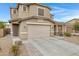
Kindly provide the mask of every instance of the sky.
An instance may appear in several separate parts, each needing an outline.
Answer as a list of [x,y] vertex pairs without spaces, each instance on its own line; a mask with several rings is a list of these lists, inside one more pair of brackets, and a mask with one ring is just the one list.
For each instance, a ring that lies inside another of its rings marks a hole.
[[[51,8],[53,9],[49,12],[53,15],[54,15],[54,20],[57,21],[62,22],[66,22],[74,18],[79,18],[79,4],[77,3],[44,3],[44,5],[46,5],[50,7]],[[16,3],[0,3],[0,21],[4,21],[8,22],[9,19],[10,21],[10,7],[16,7]]]

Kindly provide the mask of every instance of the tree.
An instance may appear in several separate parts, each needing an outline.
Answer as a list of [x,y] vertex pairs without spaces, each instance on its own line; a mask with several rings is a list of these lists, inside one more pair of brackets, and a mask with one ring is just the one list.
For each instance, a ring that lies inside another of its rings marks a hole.
[[0,22],[0,29],[5,28],[5,23],[1,21]]
[[75,28],[73,29],[79,31],[79,22],[76,22],[73,27]]

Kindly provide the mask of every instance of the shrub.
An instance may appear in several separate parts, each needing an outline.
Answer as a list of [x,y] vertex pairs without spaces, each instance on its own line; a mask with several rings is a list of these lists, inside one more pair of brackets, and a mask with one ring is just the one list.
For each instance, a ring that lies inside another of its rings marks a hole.
[[15,56],[19,55],[19,46],[17,45],[13,45],[11,48],[11,53]]
[[0,21],[0,29],[5,28],[5,23]]
[[73,29],[78,30],[79,32],[79,22],[77,22],[73,25]]
[[65,32],[64,35],[68,37],[72,36],[71,35],[71,33],[67,32]]

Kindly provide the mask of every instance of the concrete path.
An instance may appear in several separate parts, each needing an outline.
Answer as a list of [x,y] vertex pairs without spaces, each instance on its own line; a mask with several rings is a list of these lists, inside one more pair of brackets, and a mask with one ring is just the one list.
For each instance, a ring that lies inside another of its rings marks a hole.
[[[38,50],[36,51],[33,50],[33,55],[34,55],[34,53],[37,53],[38,56],[40,54],[40,55],[44,55],[44,56],[78,56],[79,55],[79,45],[73,44],[73,43],[68,42],[64,40],[64,38],[59,38],[59,37],[58,38],[57,37],[49,37],[49,38],[29,39],[28,43],[30,43],[31,44],[31,49],[33,49],[34,48]],[[27,44],[26,44],[26,48],[27,48]],[[37,52],[37,51],[39,51]],[[31,50],[30,51],[31,51]],[[31,53],[32,53],[32,52]]]

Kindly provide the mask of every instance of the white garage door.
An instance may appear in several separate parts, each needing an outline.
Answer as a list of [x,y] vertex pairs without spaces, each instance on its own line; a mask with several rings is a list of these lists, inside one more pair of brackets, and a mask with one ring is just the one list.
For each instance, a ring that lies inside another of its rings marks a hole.
[[40,38],[45,37],[49,37],[50,35],[50,26],[48,25],[28,25],[28,39]]

